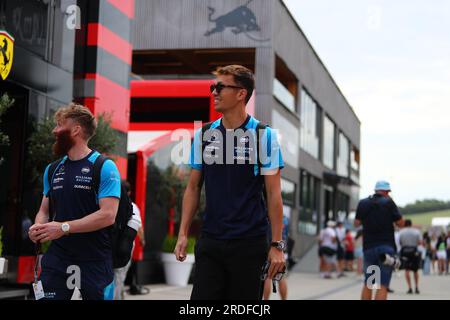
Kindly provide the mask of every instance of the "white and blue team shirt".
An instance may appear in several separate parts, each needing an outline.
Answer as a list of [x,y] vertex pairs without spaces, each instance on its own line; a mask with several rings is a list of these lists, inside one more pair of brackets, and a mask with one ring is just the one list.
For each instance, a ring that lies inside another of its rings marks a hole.
[[[121,181],[119,172],[113,160],[106,160],[101,169],[98,195],[97,190],[93,190],[92,180],[93,176],[93,166],[95,161],[100,154],[93,150],[89,155],[82,159],[74,161],[65,156],[58,165],[51,180],[51,186],[49,185],[48,172],[50,165],[48,165],[44,173],[44,189],[43,194],[48,197],[50,192],[54,205],[54,221],[61,222],[80,219],[99,210],[99,199],[107,197],[115,197],[120,199],[121,187]],[[110,235],[107,227],[93,232],[72,234],[53,240],[48,252],[63,258],[78,261],[90,261],[111,260],[112,255]]]
[[[217,239],[240,239],[265,236],[268,230],[268,220],[267,209],[262,197],[264,174],[277,168],[282,169],[284,165],[276,132],[268,126],[260,136],[261,154],[266,155],[261,157],[262,166],[260,175],[258,162],[256,160],[256,128],[259,121],[249,115],[244,123],[233,131],[240,130],[248,137],[234,138],[233,154],[227,156],[227,144],[226,131],[221,118],[212,123],[210,129],[205,132],[201,144],[201,129],[197,130],[194,136],[189,163],[193,169],[202,171],[204,179],[206,202],[206,206],[203,215],[202,234],[207,237]],[[213,157],[216,161],[222,157],[222,163],[212,163]],[[232,159],[232,164],[226,158]]]

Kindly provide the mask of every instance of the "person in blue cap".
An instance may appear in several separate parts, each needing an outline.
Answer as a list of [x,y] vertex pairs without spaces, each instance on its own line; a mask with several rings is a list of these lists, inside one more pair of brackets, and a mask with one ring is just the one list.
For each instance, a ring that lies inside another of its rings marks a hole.
[[[378,181],[375,186],[375,193],[367,198],[361,200],[358,205],[355,218],[355,227],[362,225],[363,241],[364,266],[365,280],[361,295],[362,300],[372,300],[372,289],[376,289],[375,300],[386,300],[393,269],[391,266],[385,265],[380,261],[380,256],[386,254],[393,256],[397,253],[394,235],[394,224],[401,227],[405,224],[396,204],[389,195],[391,187],[388,181]],[[375,278],[375,283],[370,282]],[[378,275],[376,270],[379,270]]]

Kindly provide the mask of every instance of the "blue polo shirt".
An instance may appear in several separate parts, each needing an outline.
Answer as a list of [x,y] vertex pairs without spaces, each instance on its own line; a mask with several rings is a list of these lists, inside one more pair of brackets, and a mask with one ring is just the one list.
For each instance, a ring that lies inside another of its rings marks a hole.
[[374,248],[378,246],[388,245],[395,249],[396,247],[394,233],[394,223],[402,218],[402,217],[394,201],[390,198],[375,193],[374,195],[361,200],[358,205],[355,218],[361,221],[363,228],[363,249],[366,250]]
[[[222,119],[217,119],[203,135],[203,143],[201,143],[201,129],[196,131],[191,149],[190,166],[195,170],[203,170],[206,200],[206,206],[203,215],[202,234],[207,237],[217,239],[239,239],[266,236],[268,229],[268,222],[267,209],[262,197],[264,174],[274,169],[282,169],[284,165],[279,144],[275,130],[268,127],[260,133],[260,158],[262,163],[261,174],[256,155],[256,128],[259,121],[248,115],[245,121],[238,129],[226,130],[222,123]],[[227,145],[233,146],[227,149]]]
[[[101,169],[99,192],[93,189],[92,183],[94,162],[100,154],[93,150],[89,155],[82,159],[74,161],[65,156],[59,164],[53,174],[51,187],[48,182],[48,172],[50,165],[45,170],[43,179],[44,183],[44,189],[43,194],[48,197],[50,191],[54,206],[54,221],[61,222],[80,219],[99,210],[99,198],[112,197],[120,198],[121,185],[120,174],[114,162],[106,159]],[[112,256],[110,235],[107,227],[93,232],[71,234],[52,241],[48,252],[61,258],[73,261],[90,261],[111,260]]]

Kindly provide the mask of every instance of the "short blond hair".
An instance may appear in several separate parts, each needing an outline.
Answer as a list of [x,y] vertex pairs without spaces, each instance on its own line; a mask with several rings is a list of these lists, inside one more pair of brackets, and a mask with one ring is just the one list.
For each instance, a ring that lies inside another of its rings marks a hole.
[[67,119],[71,119],[77,123],[82,127],[85,137],[88,141],[94,134],[97,127],[97,122],[94,116],[88,108],[82,105],[73,102],[68,105],[61,108],[55,113],[54,118],[56,122],[63,121]]

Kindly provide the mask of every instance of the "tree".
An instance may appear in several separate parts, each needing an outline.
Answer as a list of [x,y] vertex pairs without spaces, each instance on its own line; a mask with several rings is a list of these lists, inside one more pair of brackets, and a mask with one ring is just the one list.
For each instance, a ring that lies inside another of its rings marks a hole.
[[428,212],[450,209],[450,201],[446,202],[441,200],[433,199],[425,199],[423,200],[416,200],[415,203],[409,204],[400,209],[403,214],[414,214]]
[[[0,98],[0,126],[1,124],[1,118],[6,111],[14,104],[15,100],[10,98],[7,93],[4,93]],[[0,147],[3,146],[8,146],[9,144],[9,137],[0,130]],[[3,157],[0,157],[0,166],[3,161]]]
[[[31,135],[28,141],[29,145],[28,150],[28,164],[30,172],[30,182],[37,187],[41,187],[43,173],[47,165],[57,159],[57,157],[53,155],[52,146],[55,142],[55,138],[52,131],[55,126],[54,118],[52,117],[45,118],[41,123],[37,124],[37,128]],[[110,127],[111,119],[108,114],[100,114],[97,120],[98,123],[96,132],[89,142],[89,147],[98,151],[101,153],[111,154],[115,148],[118,138],[118,134]]]

